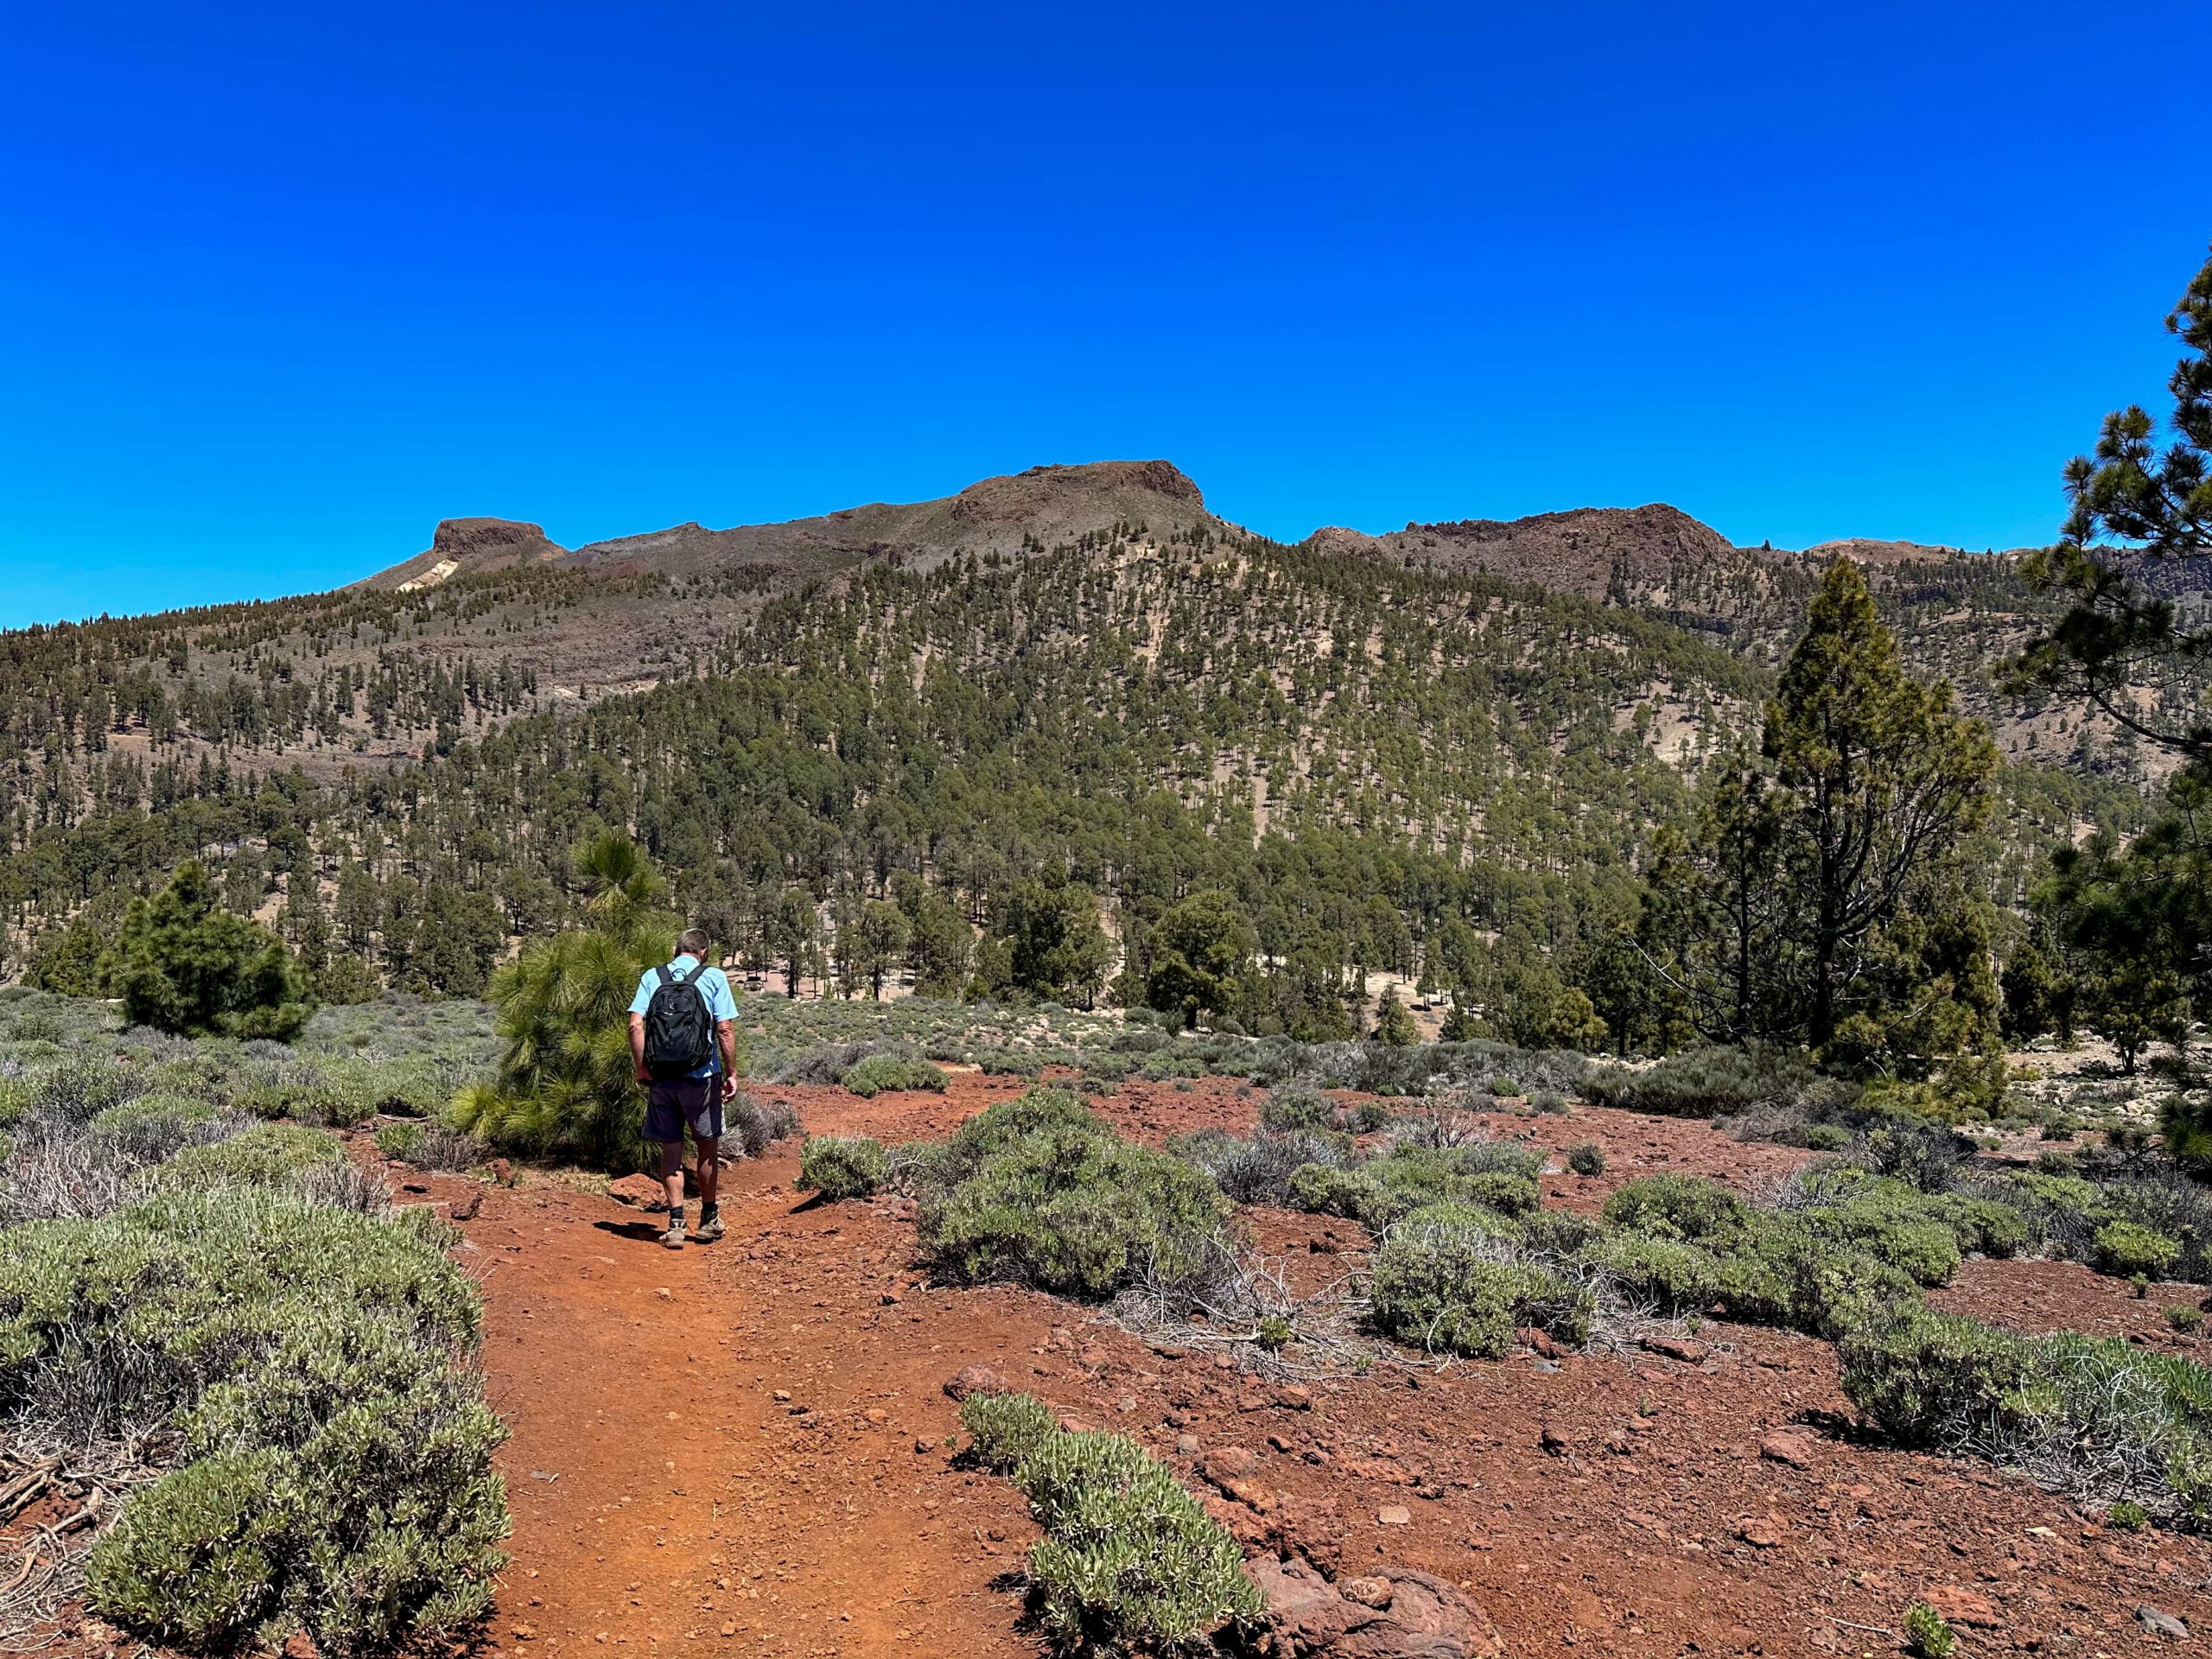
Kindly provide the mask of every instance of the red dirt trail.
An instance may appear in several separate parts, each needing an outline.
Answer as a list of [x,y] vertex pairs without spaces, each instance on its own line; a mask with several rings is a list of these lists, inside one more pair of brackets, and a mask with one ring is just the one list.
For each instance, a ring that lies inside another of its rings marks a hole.
[[[1281,1538],[1344,1564],[1395,1560],[1461,1582],[1519,1655],[1891,1654],[1904,1606],[1923,1593],[1963,1612],[1961,1653],[2105,1654],[2197,1647],[2212,1620],[2212,1550],[2195,1537],[2108,1533],[2064,1500],[1992,1469],[1859,1442],[1825,1343],[1713,1322],[1688,1358],[1594,1354],[1311,1380],[1306,1399],[1094,1321],[1089,1311],[1014,1289],[929,1289],[915,1262],[913,1229],[895,1202],[822,1205],[792,1192],[794,1144],[729,1177],[721,1244],[663,1251],[652,1217],[537,1176],[510,1190],[452,1177],[415,1177],[435,1201],[481,1195],[463,1230],[486,1290],[486,1363],[493,1402],[513,1428],[503,1456],[516,1525],[491,1644],[505,1659],[622,1648],[646,1656],[1035,1656],[1013,1575],[1035,1530],[1007,1482],[960,1468],[947,1452],[957,1416],[941,1384],[963,1364],[988,1363],[1063,1410],[1145,1440],[1247,1541]],[[1592,1139],[1608,1153],[1606,1177],[1547,1177],[1551,1199],[1587,1208],[1621,1179],[1662,1166],[1766,1181],[1803,1154],[1728,1141],[1702,1124],[1580,1110],[1570,1118],[1496,1119],[1550,1149]],[[2158,1301],[2126,1305],[2126,1287],[2063,1265],[1973,1263],[1951,1296],[1994,1316],[2149,1330]],[[796,1105],[810,1130],[934,1135],[1020,1083],[962,1076],[948,1095],[856,1099],[832,1088],[762,1089]],[[1130,1086],[1098,1105],[1124,1132],[1146,1137],[1205,1122],[1249,1128],[1256,1102],[1210,1084]],[[1255,1232],[1271,1250],[1358,1251],[1358,1228],[1255,1212]],[[1248,1453],[1239,1502],[1206,1484],[1205,1460],[1225,1447]],[[2190,1622],[2185,1645],[2148,1636],[2133,1617],[2146,1604]],[[1795,1427],[1789,1462],[1762,1452],[1762,1437]]]

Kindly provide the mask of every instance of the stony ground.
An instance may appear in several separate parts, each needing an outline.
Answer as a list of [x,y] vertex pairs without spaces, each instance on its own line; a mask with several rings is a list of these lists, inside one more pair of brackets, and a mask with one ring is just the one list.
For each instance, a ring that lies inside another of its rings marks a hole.
[[[1860,1442],[1826,1344],[1719,1322],[1608,1352],[1285,1378],[1244,1374],[1202,1344],[1140,1338],[1083,1309],[1022,1291],[931,1288],[898,1200],[827,1205],[791,1191],[798,1149],[791,1143],[734,1173],[721,1244],[663,1251],[653,1219],[590,1186],[527,1176],[514,1188],[404,1172],[414,1200],[454,1205],[487,1293],[486,1365],[493,1402],[514,1427],[504,1457],[515,1514],[512,1562],[489,1644],[504,1659],[620,1649],[651,1656],[1034,1655],[1013,1574],[1034,1530],[1008,1483],[960,1467],[948,1377],[980,1363],[1083,1421],[1135,1434],[1166,1458],[1254,1549],[1292,1548],[1345,1574],[1406,1565],[1458,1583],[1490,1615],[1513,1655],[1894,1654],[1904,1608],[1926,1596],[1960,1626],[1961,1652],[2101,1655],[2176,1643],[2145,1630],[2140,1607],[2212,1629],[2212,1548],[2192,1536],[2110,1533],[2064,1501],[1990,1469]],[[1660,1168],[1717,1173],[1751,1187],[1781,1178],[1803,1154],[1724,1139],[1703,1124],[1582,1109],[1567,1117],[1493,1116],[1492,1127],[1555,1151],[1587,1139],[1608,1154],[1602,1178],[1546,1177],[1550,1200],[1588,1208],[1621,1180]],[[2159,1310],[2202,1289],[2157,1287],[2149,1299],[2068,1263],[1974,1263],[1938,1301],[2037,1330],[2065,1324],[2203,1355],[2202,1343],[2167,1331]],[[936,1135],[1021,1083],[963,1073],[947,1093],[857,1099],[837,1089],[777,1089],[812,1130]],[[1148,1139],[1206,1123],[1249,1128],[1258,1103],[1230,1084],[1136,1084],[1099,1104],[1120,1129]],[[1307,1284],[1355,1266],[1366,1241],[1355,1224],[1267,1212],[1250,1216],[1255,1238]]]

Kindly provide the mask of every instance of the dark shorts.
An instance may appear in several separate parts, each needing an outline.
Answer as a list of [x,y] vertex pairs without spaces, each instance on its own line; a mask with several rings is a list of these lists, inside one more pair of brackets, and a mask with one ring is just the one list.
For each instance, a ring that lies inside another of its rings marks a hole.
[[682,1144],[687,1127],[695,1140],[720,1140],[724,1130],[719,1077],[655,1081],[650,1084],[643,1138],[652,1142]]

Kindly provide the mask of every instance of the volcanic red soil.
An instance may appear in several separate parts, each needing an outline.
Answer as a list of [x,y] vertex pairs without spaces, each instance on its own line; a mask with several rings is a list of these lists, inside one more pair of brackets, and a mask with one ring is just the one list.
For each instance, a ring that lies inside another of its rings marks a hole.
[[[504,1659],[624,1649],[642,1656],[1033,1656],[1015,1574],[1035,1529],[1009,1483],[961,1466],[947,1378],[980,1363],[1085,1423],[1130,1433],[1166,1457],[1252,1549],[1290,1548],[1345,1573],[1393,1562],[1460,1583],[1517,1655],[1891,1654],[1909,1604],[1929,1598],[1959,1627],[1961,1653],[2109,1654],[2166,1643],[2137,1623],[2139,1607],[2212,1624],[2212,1549],[2196,1537],[2107,1531],[2068,1502],[1985,1465],[1889,1449],[1857,1435],[1828,1344],[1783,1332],[1710,1322],[1669,1354],[1647,1349],[1271,1380],[1099,1321],[1093,1311],[1020,1290],[931,1288],[900,1200],[827,1205],[792,1191],[798,1145],[789,1141],[726,1178],[722,1243],[664,1251],[654,1217],[579,1186],[528,1173],[512,1188],[396,1170],[422,1200],[457,1206],[486,1299],[486,1363],[492,1399],[513,1431],[502,1455],[514,1516],[512,1558],[488,1643]],[[1490,1116],[1489,1127],[1557,1152],[1586,1139],[1606,1152],[1605,1177],[1546,1176],[1548,1201],[1588,1208],[1619,1181],[1658,1169],[1717,1174],[1751,1189],[1786,1174],[1805,1154],[1725,1138],[1704,1124],[1591,1109],[1564,1116]],[[2159,1310],[2202,1289],[2160,1287],[2147,1299],[2070,1264],[1974,1262],[1938,1301],[2028,1328],[2095,1329],[2204,1357],[2200,1343],[2165,1330]],[[808,1130],[938,1136],[1020,1082],[960,1074],[945,1094],[855,1098],[836,1088],[761,1088],[796,1106]],[[1258,1101],[1233,1084],[1129,1084],[1096,1105],[1122,1132],[1148,1139],[1205,1124],[1249,1130]],[[1297,1253],[1296,1281],[1341,1273],[1366,1245],[1356,1224],[1257,1211],[1249,1217],[1262,1249]]]
[[[2144,1605],[2198,1624],[2212,1620],[2212,1548],[2184,1535],[2117,1533],[2018,1478],[1861,1440],[1827,1344],[1784,1332],[1711,1322],[1673,1356],[1643,1350],[1433,1367],[1394,1365],[1286,1386],[1101,1323],[1089,1310],[1015,1289],[931,1288],[898,1200],[825,1205],[792,1191],[798,1149],[789,1142],[728,1179],[724,1242],[665,1252],[653,1217],[593,1192],[527,1178],[514,1190],[428,1177],[434,1199],[482,1193],[464,1230],[487,1293],[486,1360],[493,1402],[514,1428],[504,1454],[516,1525],[493,1643],[510,1656],[622,1647],[656,1655],[1033,1655],[1014,1574],[1034,1530],[1009,1483],[959,1466],[957,1409],[942,1384],[964,1365],[985,1363],[1080,1421],[1133,1433],[1166,1457],[1254,1548],[1291,1547],[1349,1573],[1387,1560],[1461,1583],[1516,1654],[1856,1654],[1894,1652],[1904,1608],[1925,1596],[1952,1616],[1964,1652],[2107,1653],[2164,1643],[2136,1621]],[[1751,1189],[1783,1177],[1805,1154],[1728,1139],[1702,1124],[1587,1109],[1565,1117],[1491,1114],[1486,1126],[1557,1153],[1586,1139],[1606,1152],[1604,1177],[1546,1176],[1547,1201],[1589,1208],[1620,1181],[1660,1169],[1714,1174]],[[2065,1325],[2204,1356],[2163,1325],[2162,1306],[2202,1292],[2168,1286],[2148,1297],[2069,1263],[1972,1262],[1938,1302],[2037,1331]],[[1021,1083],[960,1074],[946,1093],[856,1098],[836,1088],[762,1089],[795,1105],[809,1131],[935,1137]],[[1147,1140],[1209,1124],[1249,1131],[1257,1097],[1211,1081],[1189,1089],[1135,1083],[1096,1104],[1121,1131]],[[1339,1272],[1366,1242],[1352,1223],[1254,1211],[1262,1249],[1300,1253],[1299,1281]]]

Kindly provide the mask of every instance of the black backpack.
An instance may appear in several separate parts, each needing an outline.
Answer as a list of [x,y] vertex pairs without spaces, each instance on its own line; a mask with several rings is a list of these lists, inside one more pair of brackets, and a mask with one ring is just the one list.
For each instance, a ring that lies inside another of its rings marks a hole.
[[658,968],[659,982],[652,993],[645,1018],[645,1062],[649,1071],[658,1079],[683,1079],[710,1062],[715,1053],[714,1027],[707,999],[696,982],[707,969],[702,963],[688,976],[678,976],[669,965]]

